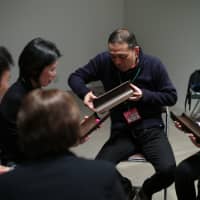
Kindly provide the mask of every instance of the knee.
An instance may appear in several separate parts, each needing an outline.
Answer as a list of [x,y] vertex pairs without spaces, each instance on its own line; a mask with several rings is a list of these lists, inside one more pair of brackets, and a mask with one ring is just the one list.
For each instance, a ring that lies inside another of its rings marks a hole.
[[175,178],[178,179],[183,179],[181,180],[186,179],[190,179],[191,177],[191,171],[190,167],[185,163],[183,162],[179,164],[176,169],[175,174]]
[[160,175],[165,179],[168,180],[169,185],[170,184],[173,183],[175,176],[176,165],[175,164],[173,165],[163,167],[160,171]]

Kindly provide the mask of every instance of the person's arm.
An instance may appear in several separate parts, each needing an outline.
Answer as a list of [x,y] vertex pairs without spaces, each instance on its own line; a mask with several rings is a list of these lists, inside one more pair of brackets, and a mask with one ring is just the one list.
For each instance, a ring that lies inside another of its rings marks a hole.
[[87,87],[87,84],[93,81],[97,81],[101,79],[100,78],[101,75],[100,68],[104,65],[102,64],[103,60],[101,53],[100,55],[98,55],[94,58],[89,61],[89,63],[79,68],[69,76],[68,81],[68,83],[71,88],[75,94],[76,94],[82,99],[92,90]]
[[177,94],[176,90],[171,81],[166,70],[164,65],[158,60],[151,66],[149,67],[153,68],[150,70],[151,72],[152,79],[154,87],[154,90],[150,90],[145,88],[141,88],[143,94],[141,99],[142,103],[146,103],[154,105],[163,106],[171,106],[175,104],[177,100]]

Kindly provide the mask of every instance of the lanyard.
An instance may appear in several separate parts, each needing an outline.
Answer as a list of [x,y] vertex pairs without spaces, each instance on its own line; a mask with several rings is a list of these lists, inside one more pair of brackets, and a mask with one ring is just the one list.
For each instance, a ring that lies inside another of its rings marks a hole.
[[[141,70],[141,67],[138,67],[137,71],[133,78],[132,77],[131,83],[133,83],[135,81],[139,74]],[[130,108],[130,104],[129,106],[128,102],[125,101],[124,104],[128,106],[128,111]],[[122,83],[120,72],[117,74],[119,74],[120,84]]]
[[[132,78],[131,83],[133,83],[135,81],[139,74],[141,70],[141,68],[140,66],[137,70],[137,71],[134,77]],[[119,74],[120,83],[122,83],[122,81],[121,76],[119,71],[118,76]]]
[[135,75],[131,81],[132,84],[134,81],[135,81],[139,74],[141,70],[141,68],[139,67]]

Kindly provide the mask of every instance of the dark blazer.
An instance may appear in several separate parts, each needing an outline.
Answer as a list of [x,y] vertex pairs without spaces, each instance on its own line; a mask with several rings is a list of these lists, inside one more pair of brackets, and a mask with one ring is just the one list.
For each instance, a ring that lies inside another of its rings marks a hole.
[[0,176],[0,198],[3,200],[115,200],[121,200],[125,199],[122,187],[121,187],[115,167],[111,163],[104,161],[96,161],[79,158],[68,152],[68,155],[55,158],[47,159],[41,161],[29,162],[17,165],[13,170]]

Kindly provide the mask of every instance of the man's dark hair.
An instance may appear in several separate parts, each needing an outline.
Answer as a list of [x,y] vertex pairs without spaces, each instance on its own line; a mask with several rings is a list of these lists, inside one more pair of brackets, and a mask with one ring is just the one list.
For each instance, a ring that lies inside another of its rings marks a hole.
[[18,114],[17,123],[19,130],[19,146],[21,150],[23,156],[27,159],[40,159],[46,157],[52,156],[59,155],[66,153],[69,148],[77,143],[80,136],[80,114],[79,109],[73,97],[69,93],[56,89],[42,90],[44,89],[37,89],[28,94],[24,99]]
[[10,68],[14,63],[12,56],[9,51],[8,51],[6,47],[2,46],[0,46],[0,80],[2,76],[4,71],[9,70]]
[[114,31],[110,34],[110,35],[108,39],[108,44],[111,43],[111,44],[118,43],[127,43],[129,48],[133,48],[138,45],[136,39],[135,35],[132,33],[131,33],[126,29],[118,29]]
[[42,71],[45,67],[54,63],[61,55],[60,51],[58,49],[54,43],[50,41],[42,39],[43,38],[36,38],[32,40],[31,40],[25,47],[19,57],[19,62],[18,60],[20,74],[20,78],[23,78],[29,80],[31,79],[37,82]]

